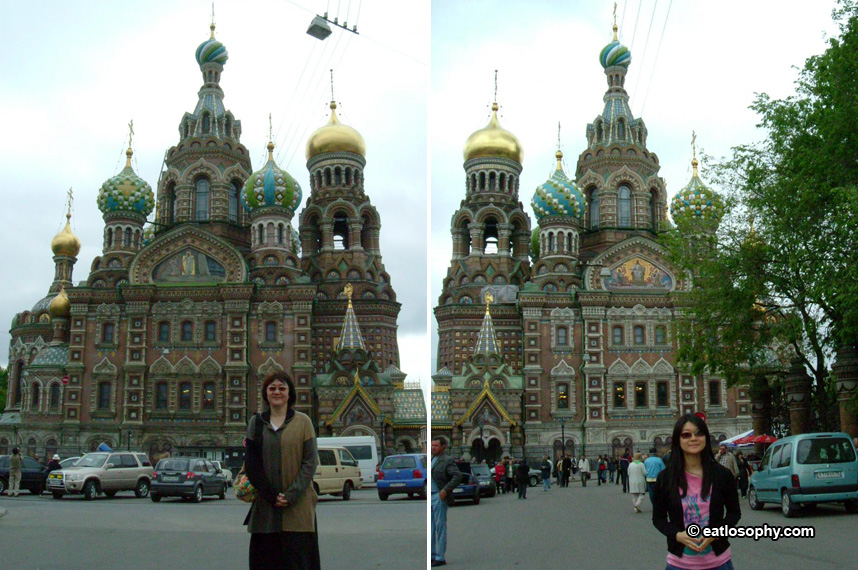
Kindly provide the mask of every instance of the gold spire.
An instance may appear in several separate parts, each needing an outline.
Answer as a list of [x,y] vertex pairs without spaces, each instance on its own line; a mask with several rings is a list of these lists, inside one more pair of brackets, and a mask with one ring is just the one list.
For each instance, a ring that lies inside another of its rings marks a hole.
[[133,133],[134,135],[133,126],[133,119],[128,123],[129,131],[129,140],[128,147],[126,151],[126,168],[131,167],[131,158],[133,154],[132,145]]
[[563,154],[560,148],[560,122],[558,122],[558,131],[557,150],[555,154],[557,160],[556,171],[562,171],[562,162]]
[[617,4],[615,1],[613,11],[613,41],[618,41],[618,29],[616,21],[616,16]]
[[358,371],[356,369],[354,377],[354,384],[356,385],[360,385],[360,379]]
[[698,176],[698,163],[696,155],[696,132],[692,130],[692,140],[693,158],[692,162],[693,172],[693,176],[696,177]]
[[307,161],[320,154],[331,152],[349,152],[365,158],[366,152],[366,145],[364,139],[356,129],[340,122],[336,113],[337,105],[333,99],[330,104],[331,114],[328,123],[315,131],[308,140],[306,148]]
[[482,157],[497,157],[510,159],[521,164],[523,159],[523,152],[522,147],[515,135],[501,127],[497,114],[499,107],[497,100],[497,70],[495,70],[495,86],[494,101],[491,106],[492,115],[488,125],[472,133],[466,141],[463,152],[465,161]]
[[210,26],[211,34],[210,40],[211,39],[215,39],[215,22],[214,5],[214,1],[212,4],[212,22]]
[[344,287],[344,292],[347,297],[348,301],[348,308],[353,308],[352,301],[353,287],[350,282]]
[[486,306],[486,316],[490,316],[490,305],[493,301],[494,303],[494,298],[492,294],[490,292],[486,292],[485,296]]
[[274,162],[273,151],[275,147],[273,141],[273,132],[272,115],[273,114],[269,113],[269,141],[267,145],[268,154],[268,158],[269,162]]
[[62,255],[76,257],[79,252],[81,247],[81,243],[79,239],[72,231],[70,226],[71,212],[71,208],[73,200],[73,190],[70,188],[67,195],[67,212],[66,217],[67,219],[65,227],[52,239],[51,246],[54,255]]

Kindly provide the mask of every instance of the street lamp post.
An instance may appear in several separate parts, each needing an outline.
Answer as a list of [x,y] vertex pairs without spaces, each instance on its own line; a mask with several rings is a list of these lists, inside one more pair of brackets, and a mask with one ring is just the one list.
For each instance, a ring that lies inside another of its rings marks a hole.
[[480,430],[480,457],[478,457],[478,462],[484,461],[486,453],[485,447],[484,432],[485,420],[481,417],[478,423]]
[[564,417],[559,419],[561,427],[561,452],[562,458],[565,457],[565,428],[566,418]]
[[386,417],[386,413],[382,412],[379,417],[380,417],[381,425],[382,447],[382,461],[385,457],[386,451],[385,452],[386,444],[386,427],[385,423]]
[[130,451],[131,440],[132,438],[132,433],[131,429],[128,430],[127,445],[127,450]]

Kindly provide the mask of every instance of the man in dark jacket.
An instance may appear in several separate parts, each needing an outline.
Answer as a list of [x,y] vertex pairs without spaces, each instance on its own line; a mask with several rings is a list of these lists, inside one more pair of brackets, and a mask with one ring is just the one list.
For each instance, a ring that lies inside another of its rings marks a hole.
[[562,458],[560,467],[561,473],[561,487],[568,487],[572,468],[572,461],[570,456],[568,453]]
[[529,483],[529,474],[530,468],[525,457],[523,458],[516,468],[516,481],[518,488],[518,499],[527,499],[526,494]]
[[628,468],[630,464],[630,460],[627,449],[625,453],[621,457],[618,464],[618,474],[619,478],[616,484],[622,484],[623,488],[623,493],[627,493],[629,489],[628,478]]
[[432,531],[432,552],[431,567],[446,565],[445,555],[447,535],[446,530],[446,522],[448,501],[452,501],[453,490],[458,486],[462,479],[462,475],[452,458],[446,454],[447,440],[442,436],[433,436],[432,441],[431,488]]

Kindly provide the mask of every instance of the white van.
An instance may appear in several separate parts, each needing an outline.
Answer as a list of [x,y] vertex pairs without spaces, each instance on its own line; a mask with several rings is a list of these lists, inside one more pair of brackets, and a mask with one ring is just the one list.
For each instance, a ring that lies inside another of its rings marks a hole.
[[377,473],[376,469],[379,463],[379,457],[375,438],[371,436],[344,436],[340,437],[323,437],[317,438],[317,444],[319,448],[323,447],[338,446],[343,447],[348,450],[353,457],[357,461],[361,471],[361,477],[364,485],[375,485],[376,481]]
[[345,500],[350,500],[351,490],[362,488],[361,472],[356,461],[345,447],[325,445],[323,444],[318,446],[318,465],[312,481],[317,495],[329,494],[341,497]]

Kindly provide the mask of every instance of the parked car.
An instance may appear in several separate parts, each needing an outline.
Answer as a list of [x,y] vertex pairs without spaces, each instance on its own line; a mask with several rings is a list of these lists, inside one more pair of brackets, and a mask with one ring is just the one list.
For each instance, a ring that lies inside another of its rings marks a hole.
[[426,454],[401,454],[386,457],[378,470],[377,489],[379,500],[386,500],[390,495],[402,493],[406,494],[410,497],[419,496],[422,500],[426,498],[427,477]]
[[55,499],[61,499],[67,494],[82,494],[86,500],[94,500],[101,492],[111,498],[121,491],[133,491],[138,498],[144,498],[149,495],[153,469],[146,454],[131,452],[94,452],[83,455],[74,466],[51,472],[47,480],[48,488]]
[[463,475],[463,480],[453,491],[453,497],[452,499],[454,503],[463,500],[471,500],[474,505],[478,505],[480,501],[479,482],[476,477],[471,471],[472,464],[463,461],[455,463]]
[[472,474],[474,474],[478,481],[480,494],[481,496],[494,497],[496,494],[496,488],[492,473],[488,465],[482,464],[470,464]]
[[80,456],[76,456],[78,457],[73,457],[60,461],[60,468],[68,468],[73,467],[80,458]]
[[[40,495],[45,489],[48,472],[47,467],[29,456],[22,456],[22,470],[20,488],[22,490],[27,490],[34,494]],[[0,494],[8,492],[9,485],[10,463],[10,455],[2,455],[0,458]]]
[[762,509],[765,503],[779,503],[785,517],[794,517],[801,506],[810,506],[826,502],[843,502],[848,513],[858,513],[858,459],[855,448],[848,435],[844,433],[810,433],[783,438],[772,444],[765,454],[759,469],[750,478],[748,494],[749,506],[754,510]]
[[219,461],[212,461],[212,463],[216,468],[221,470],[228,483],[228,486],[232,486],[234,481],[234,476],[232,471]]
[[225,499],[228,482],[221,469],[217,468],[213,462],[202,458],[188,457],[171,457],[161,459],[156,466],[151,485],[150,497],[153,502],[159,502],[162,497],[179,497],[199,504],[205,495],[215,495],[221,500]]
[[352,489],[361,489],[362,484],[361,470],[357,462],[345,447],[320,445],[318,449],[318,466],[314,476],[313,483],[317,495],[328,494],[341,497],[345,500],[350,500]]

